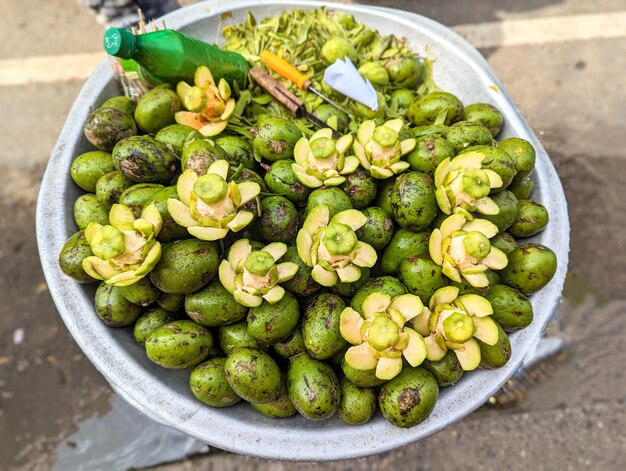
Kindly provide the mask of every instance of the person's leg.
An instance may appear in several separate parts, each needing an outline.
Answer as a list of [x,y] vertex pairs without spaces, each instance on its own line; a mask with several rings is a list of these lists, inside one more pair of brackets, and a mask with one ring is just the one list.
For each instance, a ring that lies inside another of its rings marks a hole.
[[86,6],[95,14],[98,21],[101,25],[127,27],[135,25],[139,21],[138,10],[140,8],[146,21],[159,17],[179,7],[177,0],[80,0],[81,3]]

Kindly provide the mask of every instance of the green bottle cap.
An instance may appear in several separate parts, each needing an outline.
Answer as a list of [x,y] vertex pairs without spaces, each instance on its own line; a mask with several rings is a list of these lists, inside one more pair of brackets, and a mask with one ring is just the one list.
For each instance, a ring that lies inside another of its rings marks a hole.
[[103,42],[104,48],[107,54],[123,58],[129,58],[133,56],[136,50],[136,38],[130,30],[115,28],[108,28],[104,35]]

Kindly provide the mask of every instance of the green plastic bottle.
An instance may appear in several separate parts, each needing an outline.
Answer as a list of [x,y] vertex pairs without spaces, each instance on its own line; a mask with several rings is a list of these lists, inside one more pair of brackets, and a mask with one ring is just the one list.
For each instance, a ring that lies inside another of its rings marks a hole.
[[201,65],[205,65],[209,67],[216,81],[223,78],[230,84],[236,82],[240,88],[244,88],[249,65],[242,55],[235,52],[225,51],[219,48],[173,30],[160,30],[139,35],[134,35],[131,31],[117,28],[109,28],[104,35],[104,48],[107,53],[122,59],[133,59],[143,69],[151,75],[166,82],[174,84],[182,80],[192,84],[196,69]]

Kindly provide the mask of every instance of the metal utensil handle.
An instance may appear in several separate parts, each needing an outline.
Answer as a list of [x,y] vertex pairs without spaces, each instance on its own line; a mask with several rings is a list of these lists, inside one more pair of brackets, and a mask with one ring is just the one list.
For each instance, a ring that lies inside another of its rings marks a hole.
[[252,67],[249,72],[254,81],[269,94],[288,109],[295,115],[300,114],[300,107],[303,106],[303,102],[295,95],[261,69],[257,67]]

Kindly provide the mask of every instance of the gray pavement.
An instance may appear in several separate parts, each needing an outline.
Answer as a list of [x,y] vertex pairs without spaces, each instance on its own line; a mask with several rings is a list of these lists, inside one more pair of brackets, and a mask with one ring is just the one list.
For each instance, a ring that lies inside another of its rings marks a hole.
[[[557,366],[552,379],[534,386],[520,405],[507,411],[482,410],[432,437],[379,457],[320,465],[324,469],[356,470],[365,469],[458,469],[615,470],[626,461],[626,408],[625,347],[626,309],[626,212],[622,210],[626,173],[626,152],[623,145],[626,119],[626,93],[623,88],[626,65],[626,38],[576,41],[482,50],[548,151],[562,179],[570,207],[572,246],[566,296],[552,331],[568,341],[568,358]],[[34,233],[34,211],[39,183],[49,154],[82,82],[70,81],[0,88],[0,174],[4,179],[0,192],[0,388],[0,470],[45,470],[53,464],[58,450],[87,418],[100,416],[109,410],[112,390],[72,341],[55,309],[45,285],[38,259]],[[18,57],[100,51],[101,28],[77,0],[0,0],[1,60]],[[537,18],[625,10],[624,1],[460,1],[406,1],[365,2],[408,9],[431,17],[450,26],[506,19]],[[214,451],[210,454],[155,468],[159,471],[253,469],[311,469],[315,465],[271,462]]]

